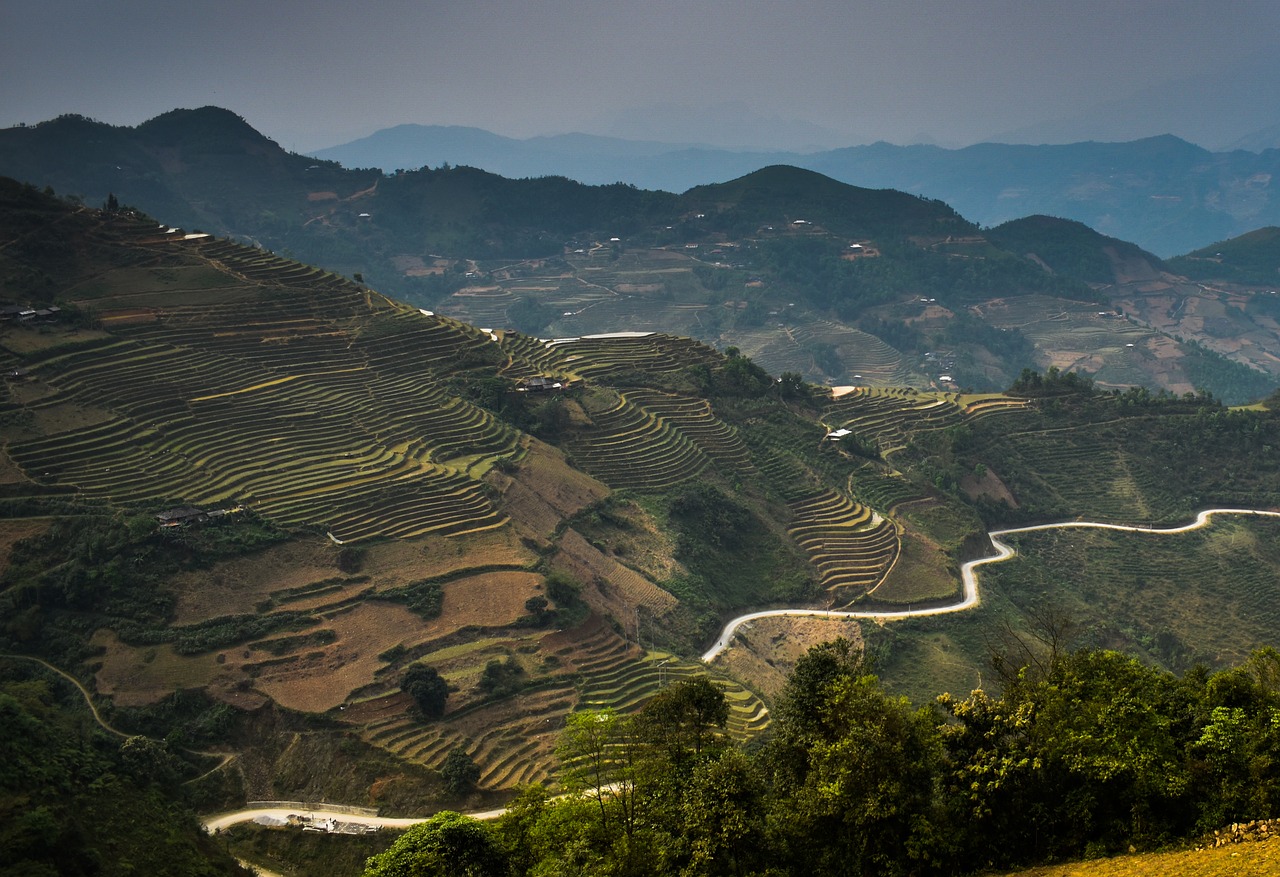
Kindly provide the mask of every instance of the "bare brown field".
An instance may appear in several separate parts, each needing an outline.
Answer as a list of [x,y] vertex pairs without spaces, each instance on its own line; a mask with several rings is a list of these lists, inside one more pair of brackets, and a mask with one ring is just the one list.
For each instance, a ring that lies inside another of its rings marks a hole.
[[138,308],[127,308],[115,309],[101,313],[99,318],[101,322],[117,326],[138,324],[155,322],[159,316],[159,311],[154,308],[136,307]]
[[542,442],[533,439],[514,477],[492,469],[487,479],[503,493],[504,509],[521,534],[545,541],[550,537],[562,519],[571,517],[585,507],[609,495],[609,489],[599,481],[569,466],[559,454]]
[[1121,856],[1084,862],[1039,867],[1011,873],[1004,877],[1148,877],[1152,875],[1168,875],[1172,877],[1276,877],[1280,872],[1280,838],[1266,841],[1240,844],[1209,849]]
[[42,433],[48,435],[80,427],[84,427],[107,422],[118,417],[113,412],[93,406],[85,406],[74,403],[63,403],[31,409],[34,427]]
[[258,604],[277,591],[298,587],[342,575],[336,566],[337,549],[328,542],[317,539],[311,541],[295,540],[217,565],[214,569],[184,572],[170,582],[177,596],[175,625],[187,625],[221,616],[252,613]]
[[27,483],[30,481],[25,474],[13,461],[10,457],[7,452],[0,452],[0,484],[12,484]]
[[738,636],[718,661],[731,677],[742,680],[750,680],[753,689],[769,701],[775,700],[781,692],[797,661],[812,647],[842,637],[861,647],[862,641],[860,624],[855,620],[837,618],[773,617],[754,621],[740,629]]
[[539,592],[542,579],[536,573],[516,571],[478,574],[451,582],[445,586],[441,616],[427,621],[398,604],[372,600],[326,618],[324,626],[337,634],[337,641],[308,651],[261,674],[256,686],[284,707],[306,711],[320,712],[343,704],[351,692],[374,681],[376,673],[387,664],[379,655],[399,644],[412,647],[471,626],[507,626],[526,613],[524,602]]
[[527,612],[523,606],[528,599],[540,593],[543,579],[538,573],[519,571],[498,571],[460,578],[445,585],[441,616],[428,624],[445,625],[451,629],[473,625],[480,626],[504,626],[512,623]]
[[[3,566],[0,566],[0,573],[8,564],[10,551],[14,544],[20,540],[40,535],[48,529],[52,520],[40,519],[10,519],[0,521],[0,558],[3,558]],[[0,459],[5,464],[12,466],[7,457],[3,455]],[[4,466],[0,466],[1,473]],[[0,476],[0,481],[5,480]]]
[[974,475],[966,475],[960,481],[960,488],[970,500],[977,500],[983,496],[996,502],[1002,502],[1013,508],[1019,507],[1015,498],[994,470],[988,469],[981,478]]
[[14,401],[24,405],[30,405],[47,397],[55,395],[57,391],[41,380],[28,377],[20,382],[10,384],[9,389]]
[[605,550],[621,557],[624,565],[635,570],[653,582],[665,581],[686,571],[683,565],[674,558],[676,547],[672,538],[660,530],[652,517],[642,506],[630,500],[613,504],[610,509],[610,516],[625,521],[625,529],[614,527],[594,529],[588,527],[585,521],[578,528],[593,544],[602,545]]
[[96,631],[89,644],[103,651],[95,675],[96,690],[101,694],[111,697],[117,706],[142,706],[156,703],[180,688],[198,688],[210,685],[219,673],[215,655],[178,656],[169,645],[138,648],[125,645],[111,630]]
[[24,355],[60,346],[111,337],[108,333],[100,330],[57,327],[44,329],[23,327],[0,331],[0,346],[18,355]]
[[399,643],[422,641],[423,621],[403,606],[378,601],[360,604],[325,621],[325,626],[338,634],[338,641],[307,652],[294,660],[267,670],[256,681],[256,686],[283,707],[307,712],[321,712],[341,705],[351,692],[374,681],[375,673],[387,663],[377,656]]
[[413,580],[446,575],[473,567],[501,565],[528,566],[537,561],[537,555],[520,542],[519,535],[511,526],[457,536],[429,536],[411,540],[395,540],[371,546],[365,551],[361,572],[372,577],[380,590],[401,585]]

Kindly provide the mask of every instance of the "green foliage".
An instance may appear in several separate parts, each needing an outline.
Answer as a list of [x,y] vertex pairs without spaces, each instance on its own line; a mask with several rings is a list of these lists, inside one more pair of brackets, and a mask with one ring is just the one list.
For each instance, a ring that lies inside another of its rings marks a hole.
[[400,689],[410,695],[423,716],[429,719],[439,718],[444,714],[449,693],[448,685],[435,668],[416,662],[408,668],[401,680]]
[[443,604],[443,586],[438,580],[426,579],[412,582],[399,588],[384,591],[380,596],[403,603],[412,611],[425,619],[439,618]]
[[480,776],[480,770],[478,766],[467,752],[464,746],[459,745],[450,750],[440,769],[441,774],[445,781],[446,788],[453,796],[460,796],[472,790]]
[[1280,657],[1266,649],[1238,668],[1211,675],[1201,669],[1180,678],[1112,651],[1050,651],[1037,665],[1006,666],[1004,693],[939,698],[944,715],[886,694],[851,643],[839,641],[815,648],[798,662],[775,712],[775,737],[754,757],[723,745],[698,745],[701,731],[714,727],[722,701],[704,680],[689,680],[654,697],[634,719],[595,711],[570,715],[559,749],[566,786],[580,797],[555,802],[539,789],[527,792],[497,825],[519,874],[574,873],[661,874],[954,874],[1104,853],[1132,846],[1157,847],[1230,822],[1262,817],[1280,804]]
[[736,606],[802,594],[810,586],[806,572],[789,547],[762,519],[752,506],[707,482],[696,482],[678,488],[670,494],[668,517],[677,535],[676,556],[694,576],[684,580],[686,595],[698,602],[706,602],[713,606]]
[[508,872],[506,856],[490,830],[485,824],[455,812],[444,811],[405,832],[387,851],[370,858],[366,864],[364,877],[504,877]]
[[988,237],[993,243],[1019,255],[1034,256],[1044,263],[1054,272],[1098,284],[1116,283],[1116,276],[1109,250],[1120,258],[1145,260],[1158,270],[1164,266],[1158,258],[1130,243],[1102,235],[1082,223],[1048,216],[1030,216],[1004,223],[988,232]]
[[559,316],[559,311],[553,306],[542,303],[531,297],[526,296],[519,299],[507,308],[507,317],[514,328],[523,333],[536,336],[550,323]]
[[509,657],[505,660],[493,659],[487,662],[478,684],[479,689],[486,694],[495,697],[504,697],[515,693],[526,685],[526,673],[518,661]]
[[677,681],[657,694],[646,703],[640,717],[640,733],[647,742],[663,750],[667,758],[678,768],[690,761],[701,759],[704,750],[713,740],[717,729],[724,730],[728,719],[728,705],[723,692],[703,676]]
[[1253,231],[1232,239],[1218,242],[1181,256],[1168,260],[1169,269],[1190,278],[1200,280],[1223,280],[1264,285],[1273,288],[1280,286],[1280,228],[1270,226]]
[[62,703],[49,683],[6,672],[0,682],[0,723],[6,731],[0,738],[0,872],[9,875],[51,875],[119,877],[138,873],[206,877],[241,873],[232,860],[202,831],[176,794],[175,776],[182,766],[164,744],[142,738],[119,739],[108,735],[85,716],[78,692],[73,702]]

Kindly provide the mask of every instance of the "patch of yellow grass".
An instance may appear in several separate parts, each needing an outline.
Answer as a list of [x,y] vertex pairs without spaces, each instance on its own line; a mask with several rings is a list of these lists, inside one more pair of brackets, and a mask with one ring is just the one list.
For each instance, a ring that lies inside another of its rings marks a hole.
[[1273,839],[1263,842],[1247,843],[1211,849],[1122,856],[1085,862],[1039,867],[1010,874],[1005,877],[1152,877],[1156,875],[1172,877],[1275,877],[1280,874],[1280,840]]
[[111,630],[100,630],[90,639],[90,644],[104,651],[95,675],[95,683],[98,693],[112,697],[116,706],[143,706],[155,703],[179,689],[205,687],[213,681],[218,669],[214,653],[191,656],[178,656],[170,645],[147,647],[131,647],[124,643]]

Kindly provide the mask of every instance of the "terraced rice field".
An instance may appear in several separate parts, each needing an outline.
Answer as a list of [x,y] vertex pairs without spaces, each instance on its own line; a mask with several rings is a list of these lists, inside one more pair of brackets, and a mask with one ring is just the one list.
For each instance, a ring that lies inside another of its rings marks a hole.
[[[35,413],[90,405],[111,414],[12,444],[10,458],[35,482],[73,488],[87,496],[121,502],[166,499],[200,505],[245,503],[287,525],[320,525],[344,543],[374,537],[466,532],[503,523],[475,480],[496,459],[517,453],[517,434],[482,409],[442,392],[431,374],[470,358],[501,357],[493,342],[473,328],[392,303],[328,273],[221,240],[203,239],[185,244],[191,256],[231,273],[248,293],[236,301],[208,301],[195,294],[142,296],[130,290],[129,301],[153,307],[154,319],[117,325],[102,337],[33,354],[26,361],[31,383],[49,391],[29,406]],[[94,304],[109,310],[114,302],[99,295]]]
[[611,487],[653,491],[664,490],[698,475],[711,463],[706,454],[680,430],[667,421],[631,402],[624,395],[613,409],[593,415],[593,426],[578,433],[568,444],[569,451],[580,466]]
[[823,420],[833,431],[840,428],[849,429],[862,439],[873,442],[885,456],[905,446],[911,432],[941,429],[958,424],[971,417],[982,417],[1026,407],[1026,401],[1000,396],[983,396],[969,399],[953,393],[923,393],[910,388],[880,389],[858,388],[833,400],[823,412]]
[[883,578],[897,558],[902,546],[895,525],[868,507],[855,502],[845,495],[831,489],[788,503],[794,518],[787,532],[806,552],[819,573],[821,583],[832,599],[847,599],[874,588]]

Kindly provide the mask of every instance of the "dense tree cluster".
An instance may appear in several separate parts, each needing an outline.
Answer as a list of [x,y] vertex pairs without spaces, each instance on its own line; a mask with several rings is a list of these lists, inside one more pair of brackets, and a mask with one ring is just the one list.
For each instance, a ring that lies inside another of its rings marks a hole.
[[108,733],[87,719],[80,697],[69,685],[31,669],[30,662],[0,661],[0,833],[0,875],[18,877],[161,875],[213,876],[246,874],[196,823],[181,798],[181,779],[193,771],[166,743],[144,737],[121,738]]
[[1272,816],[1280,809],[1280,653],[1264,649],[1240,667],[1213,674],[1197,669],[1180,678],[1113,651],[1047,651],[1018,667],[1007,652],[998,665],[1004,689],[999,696],[976,690],[964,698],[943,695],[932,707],[918,708],[885,692],[854,646],[841,640],[815,648],[799,662],[776,711],[774,733],[764,747],[747,755],[722,734],[728,714],[722,694],[705,678],[671,684],[636,716],[584,711],[570,716],[561,744],[564,783],[575,795],[552,799],[540,786],[525,791],[505,816],[490,826],[467,822],[455,814],[439,816],[370,862],[365,876],[399,874],[401,862],[421,863],[415,874],[822,875],[899,875],[958,874],[1172,843],[1233,821]]

